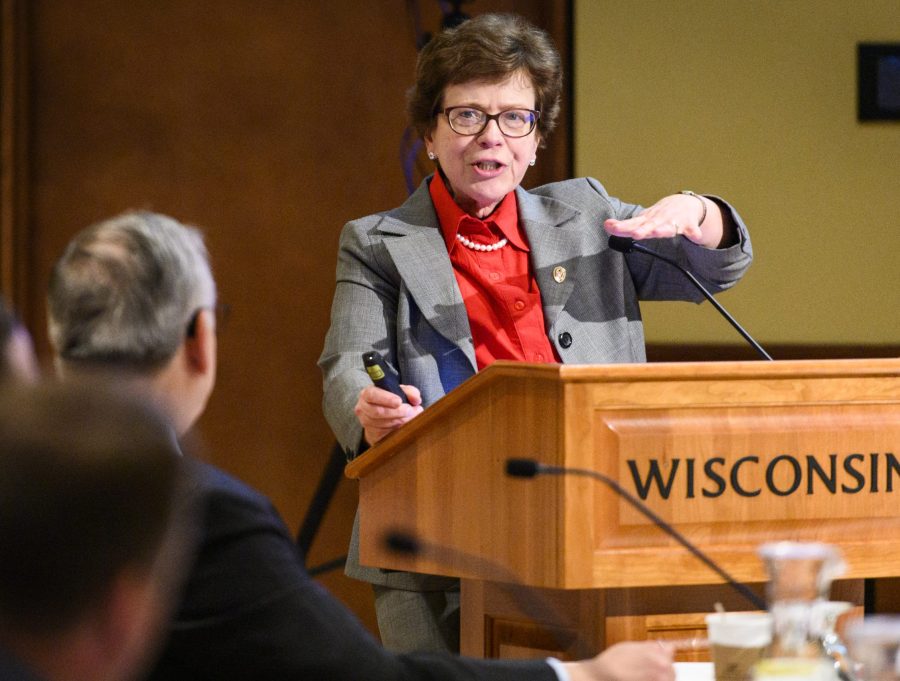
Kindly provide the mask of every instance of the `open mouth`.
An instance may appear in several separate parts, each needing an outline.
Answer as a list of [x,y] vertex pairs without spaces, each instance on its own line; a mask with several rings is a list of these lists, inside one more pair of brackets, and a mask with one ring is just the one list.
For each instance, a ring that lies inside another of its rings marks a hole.
[[485,172],[491,172],[499,170],[503,166],[499,162],[491,161],[483,161],[472,164],[479,170]]

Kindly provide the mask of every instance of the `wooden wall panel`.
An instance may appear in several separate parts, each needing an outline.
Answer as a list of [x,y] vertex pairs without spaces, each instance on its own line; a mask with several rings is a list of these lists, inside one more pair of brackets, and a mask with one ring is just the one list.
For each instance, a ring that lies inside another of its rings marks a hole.
[[28,185],[28,86],[27,13],[22,0],[0,0],[0,291],[15,308],[24,312],[28,312],[27,283],[30,263],[25,222]]
[[[415,61],[413,23],[404,0],[319,2],[226,0],[3,0],[4,16],[19,17],[4,42],[4,74],[11,54],[19,59],[10,72],[28,83],[16,96],[16,111],[27,111],[3,132],[3,139],[27,139],[27,153],[12,165],[28,198],[5,222],[4,257],[26,273],[18,284],[4,275],[4,293],[12,295],[33,329],[45,364],[49,368],[43,302],[50,267],[72,234],[89,224],[129,208],[150,208],[202,227],[207,236],[222,300],[231,306],[231,317],[220,338],[219,383],[199,428],[208,458],[269,494],[292,527],[298,526],[326,460],[333,439],[321,413],[321,378],[315,364],[327,328],[339,230],[346,220],[400,204],[407,194],[399,160],[400,141],[405,125],[404,104]],[[314,564],[344,553],[356,503],[356,483],[342,482],[309,561]],[[465,5],[465,11],[516,10],[553,32],[567,60],[569,2],[479,0]],[[529,178],[531,184],[564,178],[571,165],[566,116]],[[322,580],[373,627],[370,590],[335,571]],[[433,32],[440,24],[439,4],[420,1],[422,28]],[[21,253],[9,255],[6,236],[21,245]]]

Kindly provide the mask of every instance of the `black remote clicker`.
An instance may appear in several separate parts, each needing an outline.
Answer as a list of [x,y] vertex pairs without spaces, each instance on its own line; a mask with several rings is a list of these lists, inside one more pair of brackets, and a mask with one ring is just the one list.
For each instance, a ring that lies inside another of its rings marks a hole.
[[367,372],[375,386],[392,393],[400,397],[404,403],[408,403],[408,399],[403,391],[400,387],[398,376],[387,364],[381,355],[376,351],[369,351],[362,354],[363,363]]

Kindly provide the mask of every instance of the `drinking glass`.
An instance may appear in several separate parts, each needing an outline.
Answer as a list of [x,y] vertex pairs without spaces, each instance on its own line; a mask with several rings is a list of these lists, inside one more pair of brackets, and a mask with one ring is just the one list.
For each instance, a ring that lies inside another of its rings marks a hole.
[[859,619],[849,624],[846,632],[849,654],[854,666],[854,676],[861,681],[900,681],[900,615],[876,615]]

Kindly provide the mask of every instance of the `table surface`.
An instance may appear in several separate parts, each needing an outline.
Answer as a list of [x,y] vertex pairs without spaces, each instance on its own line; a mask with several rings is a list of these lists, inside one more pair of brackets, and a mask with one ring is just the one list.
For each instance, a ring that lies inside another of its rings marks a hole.
[[676,681],[714,681],[713,663],[709,662],[675,662]]

